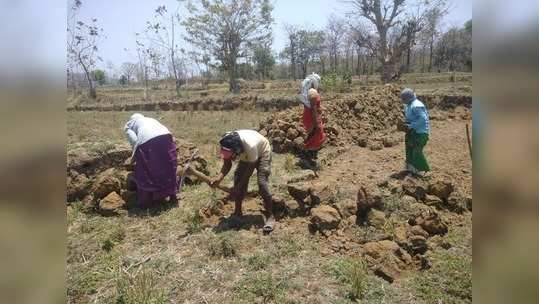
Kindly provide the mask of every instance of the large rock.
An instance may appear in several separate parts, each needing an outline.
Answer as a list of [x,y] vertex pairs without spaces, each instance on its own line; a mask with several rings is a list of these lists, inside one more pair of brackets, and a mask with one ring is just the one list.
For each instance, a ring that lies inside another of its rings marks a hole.
[[342,218],[345,219],[357,213],[357,203],[352,200],[348,199],[339,202],[335,204],[336,209],[338,210]]
[[303,201],[310,195],[311,189],[311,188],[309,183],[293,183],[295,184],[289,184],[287,187],[289,195],[298,201],[304,202]]
[[330,206],[326,205],[322,205],[312,209],[311,212],[312,217],[311,218],[311,224],[319,230],[329,230],[338,228],[339,224],[341,220],[339,213],[336,209]]
[[440,178],[430,182],[428,186],[428,194],[430,194],[438,197],[443,200],[447,200],[452,192],[453,192],[454,188],[453,184],[449,181]]
[[396,243],[389,240],[381,240],[383,241],[371,242],[363,244],[362,252],[367,258],[367,260],[376,266],[374,270],[375,274],[392,283],[408,265],[412,263],[412,257]]
[[285,206],[287,215],[291,217],[295,217],[299,216],[304,215],[305,211],[303,206],[299,204],[296,200],[289,200],[285,201]]
[[102,172],[96,177],[92,187],[90,191],[94,198],[94,199],[99,200],[103,198],[112,192],[120,192],[122,183],[116,176],[114,167],[109,169]]
[[371,209],[371,210],[368,214],[368,224],[378,229],[382,229],[385,225],[386,222],[385,213],[381,211],[375,209]]
[[381,209],[383,205],[382,200],[382,194],[378,188],[361,186],[357,194],[357,212],[358,220],[362,221],[366,220],[368,213],[372,208],[376,208]]
[[110,215],[115,215],[119,214],[122,209],[126,206],[126,202],[122,199],[122,197],[115,192],[112,192],[99,201],[99,209],[98,209],[101,214],[109,216]]
[[420,216],[415,219],[412,224],[416,224],[420,226],[431,235],[444,235],[449,231],[447,226],[436,212],[423,212]]
[[414,178],[407,177],[404,181],[402,185],[402,188],[405,194],[409,195],[413,197],[418,200],[423,201],[427,192],[426,188],[422,184],[420,181]]
[[67,202],[71,202],[82,199],[88,194],[91,184],[89,179],[83,174],[78,174],[74,173],[72,178],[68,176],[67,181]]

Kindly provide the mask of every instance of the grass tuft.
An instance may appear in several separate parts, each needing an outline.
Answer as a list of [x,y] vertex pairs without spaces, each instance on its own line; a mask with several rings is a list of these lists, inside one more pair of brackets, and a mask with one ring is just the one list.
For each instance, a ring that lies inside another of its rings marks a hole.
[[211,256],[220,257],[229,257],[236,256],[237,252],[236,247],[238,246],[233,239],[231,232],[224,232],[217,236],[210,239],[208,247],[209,253]]

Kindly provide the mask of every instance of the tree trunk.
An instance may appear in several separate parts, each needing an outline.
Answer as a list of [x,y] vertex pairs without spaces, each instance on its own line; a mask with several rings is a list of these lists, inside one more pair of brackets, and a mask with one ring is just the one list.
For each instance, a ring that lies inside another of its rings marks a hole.
[[80,63],[83,68],[88,84],[88,97],[90,97],[92,99],[96,99],[96,91],[92,81],[90,73],[88,69],[79,55],[79,61]]
[[356,75],[360,76],[361,74],[361,52],[359,48],[357,50],[357,62],[356,71]]
[[175,60],[175,45],[174,20],[174,16],[171,16],[171,23],[172,39],[170,49],[171,59],[171,63],[172,63],[175,82],[175,86],[176,96],[180,96],[180,83],[178,75],[177,68]]
[[429,52],[429,64],[428,71],[431,72],[432,72],[433,55],[434,44],[433,40],[430,41]]
[[231,55],[229,67],[229,91],[235,93],[239,93],[240,89],[237,82],[237,66],[236,57],[233,55]]

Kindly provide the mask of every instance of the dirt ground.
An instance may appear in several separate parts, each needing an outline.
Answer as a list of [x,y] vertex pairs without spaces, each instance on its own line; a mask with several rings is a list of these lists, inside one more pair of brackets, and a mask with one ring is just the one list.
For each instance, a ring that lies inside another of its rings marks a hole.
[[[280,208],[276,230],[269,235],[262,234],[261,200],[256,194],[256,178],[250,180],[250,190],[255,193],[244,201],[244,217],[240,220],[230,219],[233,205],[224,194],[203,184],[188,184],[181,193],[179,206],[162,205],[148,209],[129,208],[113,216],[103,216],[80,199],[69,203],[67,209],[68,264],[67,268],[68,302],[75,303],[344,303],[471,303],[472,219],[471,205],[472,189],[472,167],[466,139],[466,124],[472,125],[468,115],[440,115],[440,119],[432,120],[430,140],[425,151],[433,172],[422,178],[392,176],[404,167],[404,142],[402,133],[391,132],[397,143],[378,150],[351,143],[326,147],[321,153],[319,177],[301,167],[298,156],[291,153],[273,154],[271,189]],[[216,175],[220,164],[216,156],[215,142],[224,131],[246,126],[256,128],[260,122],[268,117],[267,113],[251,111],[177,113],[169,111],[145,113],[163,121],[175,135],[198,146],[206,161],[205,170]],[[124,140],[121,127],[131,112],[68,112],[68,152],[89,149],[100,155]],[[365,222],[360,219],[360,204],[379,203],[367,208]],[[362,186],[367,189],[369,199],[357,197]],[[229,176],[223,183],[229,185],[233,182]],[[297,203],[305,203],[306,207],[297,208]]]

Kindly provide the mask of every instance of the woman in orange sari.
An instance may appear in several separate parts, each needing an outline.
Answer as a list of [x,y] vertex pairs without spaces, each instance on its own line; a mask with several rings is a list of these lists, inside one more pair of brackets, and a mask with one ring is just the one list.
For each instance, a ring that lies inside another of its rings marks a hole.
[[313,87],[308,90],[307,98],[308,104],[304,103],[303,119],[303,125],[307,135],[304,141],[304,147],[307,152],[308,159],[316,165],[315,161],[318,153],[326,139],[326,135],[324,132],[324,128],[321,116],[321,99],[317,90]]

